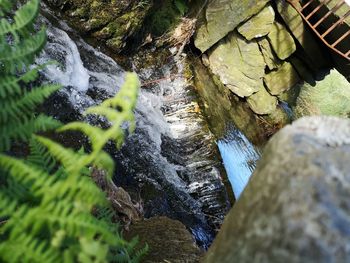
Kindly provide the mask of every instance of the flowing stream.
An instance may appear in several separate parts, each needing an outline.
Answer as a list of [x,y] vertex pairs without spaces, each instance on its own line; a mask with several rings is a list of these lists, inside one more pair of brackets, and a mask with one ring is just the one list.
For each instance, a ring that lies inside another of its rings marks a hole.
[[255,148],[249,140],[236,128],[233,127],[228,131],[226,136],[218,141],[218,145],[223,161],[224,165],[236,199],[238,199],[246,186],[256,166],[256,162],[259,160],[260,156],[259,152]]
[[[214,135],[210,131],[206,119],[199,110],[198,99],[194,91],[180,74],[183,70],[181,62],[170,61],[161,67],[151,66],[144,68],[135,68],[141,80],[160,79],[140,91],[137,107],[135,111],[137,126],[135,133],[128,136],[122,148],[117,151],[110,144],[107,148],[117,163],[117,171],[114,179],[117,184],[128,190],[134,199],[138,198],[143,207],[145,217],[159,216],[164,215],[181,221],[192,233],[198,244],[204,248],[208,247],[230,206],[227,191],[222,179],[226,177]],[[114,95],[123,83],[125,71],[112,59],[84,42],[75,31],[54,16],[43,4],[44,16],[40,20],[48,26],[48,43],[44,51],[37,60],[38,64],[53,60],[59,61],[59,65],[50,65],[42,73],[43,80],[62,84],[63,88],[53,96],[45,106],[45,111],[64,122],[83,118],[82,113],[88,107],[100,103],[105,99]],[[240,194],[253,168],[258,156],[243,135],[236,130],[217,143],[236,196]],[[81,143],[85,141],[77,137],[67,144]],[[91,122],[103,122],[103,120],[87,119]],[[172,75],[177,76],[172,78],[163,78]],[[244,178],[241,183],[238,178]]]

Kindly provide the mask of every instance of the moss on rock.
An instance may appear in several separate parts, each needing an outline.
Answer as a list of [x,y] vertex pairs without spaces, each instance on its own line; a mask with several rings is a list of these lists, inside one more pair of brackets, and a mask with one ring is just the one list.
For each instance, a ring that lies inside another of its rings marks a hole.
[[301,87],[301,91],[297,101],[297,103],[293,110],[295,115],[297,118],[308,115],[329,115],[345,117],[350,117],[350,83],[337,70],[333,69],[322,80],[318,81],[313,85],[306,83]]
[[85,35],[92,36],[98,40],[102,40],[108,47],[117,52],[121,51],[126,45],[127,40],[138,32],[143,24],[146,17],[153,4],[153,0],[144,0],[134,1],[122,0],[118,1],[114,0],[107,0],[103,1],[99,0],[74,0],[64,1],[46,0],[50,5],[59,8],[73,26]]

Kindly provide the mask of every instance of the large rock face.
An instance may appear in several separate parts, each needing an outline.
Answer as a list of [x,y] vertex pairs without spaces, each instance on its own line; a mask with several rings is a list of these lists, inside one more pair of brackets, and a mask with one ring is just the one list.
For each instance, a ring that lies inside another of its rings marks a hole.
[[204,52],[237,27],[240,23],[254,15],[258,13],[270,0],[242,0],[238,1],[234,0],[214,0],[209,2],[206,10],[205,17],[205,21],[199,28],[195,37],[195,44],[197,48]]
[[331,117],[310,117],[301,119],[277,133],[268,144],[261,160],[253,176],[241,197],[228,215],[214,243],[207,253],[204,262],[292,262],[315,262],[319,263],[334,262],[350,262],[350,153],[350,120]]
[[[225,187],[222,181],[223,169],[214,137],[210,132],[205,118],[198,109],[198,102],[187,82],[180,75],[181,69],[173,67],[174,61],[164,63],[160,56],[155,59],[153,53],[133,60],[143,81],[159,79],[169,75],[175,75],[180,77],[164,80],[140,90],[137,106],[135,111],[136,123],[135,133],[126,137],[123,145],[117,152],[111,143],[106,148],[115,160],[117,169],[114,178],[115,183],[129,192],[133,200],[142,200],[145,218],[162,215],[180,220],[192,233],[203,248],[209,245],[217,228],[221,224],[228,209],[228,201]],[[88,45],[64,24],[61,24],[51,16],[53,25],[62,25],[71,35],[52,25],[42,17],[42,22],[47,24],[48,44],[36,62],[41,64],[55,59],[63,66],[50,65],[42,73],[42,79],[63,84],[63,88],[48,100],[43,107],[44,111],[63,122],[83,119],[82,114],[86,107],[96,105],[115,94],[124,80],[124,71],[114,60]],[[70,134],[65,138],[59,137],[69,147],[85,145],[85,141],[77,135]],[[87,118],[92,123],[104,127],[108,126],[103,119]],[[152,61],[158,63],[143,70],[144,63],[152,56]],[[136,64],[140,60],[142,64]]]
[[219,43],[209,54],[210,67],[214,74],[218,75],[223,84],[225,84],[232,92],[241,97],[247,97],[258,91],[263,84],[261,79],[264,75],[265,62],[258,45],[255,41],[248,42],[242,37],[236,33],[232,33]]

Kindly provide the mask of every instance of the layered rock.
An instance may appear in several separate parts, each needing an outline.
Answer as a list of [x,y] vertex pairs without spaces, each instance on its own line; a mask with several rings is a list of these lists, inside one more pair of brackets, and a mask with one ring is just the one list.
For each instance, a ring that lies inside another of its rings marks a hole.
[[258,45],[255,41],[248,42],[236,33],[231,33],[209,52],[209,59],[210,67],[213,73],[219,76],[220,80],[234,93],[241,97],[247,97],[258,91],[263,84],[262,79],[264,75],[264,70],[265,64]]
[[271,31],[267,36],[268,39],[273,49],[277,55],[279,59],[284,60],[292,55],[296,50],[296,46],[293,38],[282,24],[281,24],[277,22],[273,24]]
[[[265,1],[255,2],[255,7],[251,9],[251,5],[254,1],[220,1],[213,1],[208,4],[205,14],[207,23],[199,27],[195,40],[196,46],[203,51],[207,50],[208,56],[207,64],[213,73],[218,76],[221,82],[237,96],[247,99],[248,104],[253,112],[260,115],[265,115],[274,113],[277,109],[278,100],[276,96],[281,92],[274,92],[267,86],[267,91],[263,80],[264,78],[271,79],[273,75],[265,74],[271,71],[276,71],[280,73],[285,73],[286,66],[282,67],[282,61],[291,56],[296,51],[296,46],[292,37],[283,25],[275,20],[275,12],[271,5]],[[287,76],[284,76],[283,80],[287,80],[287,87],[283,87],[283,91],[290,88],[289,83],[295,83],[294,72],[287,68],[294,74],[290,75],[293,79],[289,81]],[[214,46],[212,45],[222,38],[224,38]],[[221,23],[228,20],[230,23],[223,24]],[[223,19],[223,17],[228,17],[231,19]],[[233,30],[237,27],[237,31]]]
[[275,14],[274,9],[270,6],[272,5],[267,5],[263,10],[254,16],[245,23],[240,26],[237,28],[238,32],[242,35],[248,40],[252,40],[252,39],[264,36],[270,33],[271,30],[275,19]]
[[[204,22],[200,24],[195,37],[195,44],[202,52],[206,52],[208,59],[204,60],[209,68],[232,93],[246,100],[252,111],[259,115],[280,116],[278,105],[294,105],[303,80],[312,83],[320,70],[329,64],[320,46],[295,9],[285,0],[278,0],[274,6],[267,1],[240,1],[218,0],[209,2],[204,12]],[[290,109],[286,108],[286,114],[290,116]],[[278,122],[272,121],[272,127]],[[255,2],[254,8],[250,6]]]
[[268,144],[255,172],[243,194],[229,213],[216,239],[206,255],[204,262],[259,262],[315,262],[319,263],[334,262],[350,262],[350,233],[349,229],[350,221],[350,121],[346,119],[340,119],[332,117],[310,117],[301,119],[277,133]]
[[207,50],[224,37],[230,32],[234,30],[238,25],[252,16],[258,13],[270,0],[243,0],[239,1],[233,0],[213,0],[215,1],[210,1],[206,9],[205,16],[205,22],[200,25],[197,31],[195,38],[195,46],[203,52]]

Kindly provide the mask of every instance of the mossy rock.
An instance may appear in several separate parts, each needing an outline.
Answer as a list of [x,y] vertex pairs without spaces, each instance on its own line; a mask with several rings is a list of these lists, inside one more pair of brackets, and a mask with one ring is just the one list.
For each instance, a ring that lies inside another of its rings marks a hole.
[[296,117],[297,118],[308,115],[331,115],[345,117],[350,117],[350,84],[343,75],[340,74],[337,70],[333,69],[322,80],[318,81],[313,85],[306,83],[301,87],[301,91],[296,104],[293,110]]
[[122,0],[118,1],[110,0],[103,1],[91,0],[73,0],[67,1],[47,0],[48,4],[57,8],[59,8],[65,17],[72,26],[86,36],[95,38],[96,40],[100,40],[110,48],[117,52],[122,51],[126,46],[128,40],[139,32],[150,9],[153,5],[153,1],[130,1]]

